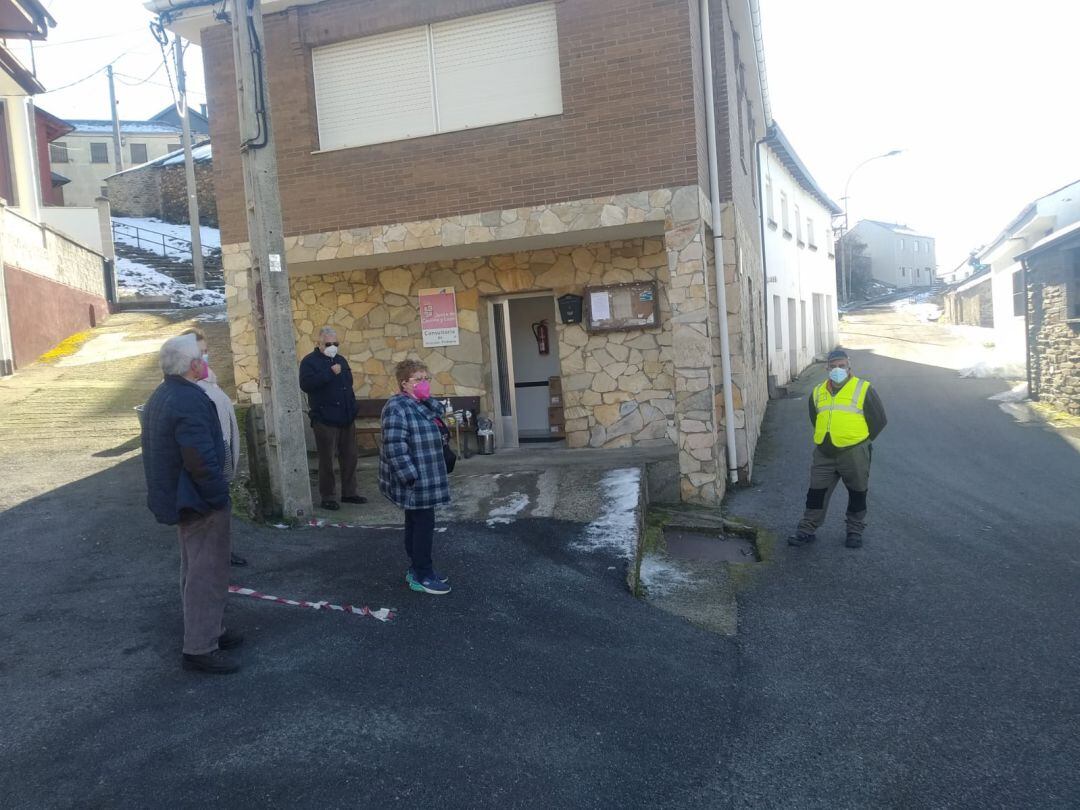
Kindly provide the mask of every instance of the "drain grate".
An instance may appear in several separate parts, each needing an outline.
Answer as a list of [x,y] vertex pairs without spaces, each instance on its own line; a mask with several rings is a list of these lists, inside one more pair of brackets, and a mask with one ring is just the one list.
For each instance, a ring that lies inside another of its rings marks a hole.
[[711,562],[757,562],[758,558],[754,542],[749,539],[741,537],[729,537],[681,528],[664,528],[664,538],[668,555],[673,558],[678,559]]

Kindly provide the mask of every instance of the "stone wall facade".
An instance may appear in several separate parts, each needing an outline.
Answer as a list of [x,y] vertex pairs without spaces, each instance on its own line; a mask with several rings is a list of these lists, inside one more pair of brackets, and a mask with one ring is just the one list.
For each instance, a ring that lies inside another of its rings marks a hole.
[[[606,447],[674,443],[678,452],[682,499],[716,505],[726,489],[722,426],[722,392],[715,299],[707,280],[709,203],[699,186],[689,186],[545,206],[286,238],[286,259],[291,264],[297,356],[309,352],[323,323],[335,324],[357,375],[358,396],[384,397],[393,391],[392,364],[411,355],[426,359],[445,394],[482,396],[490,412],[486,296],[533,292],[545,294],[583,293],[586,286],[656,279],[662,312],[659,328],[588,335],[580,325],[555,324],[561,365],[568,444],[573,447]],[[260,396],[249,245],[222,246],[238,394],[244,400]],[[426,286],[454,286],[457,292],[462,345],[445,350],[421,347],[415,291]],[[496,246],[524,244],[537,237],[572,240],[575,236],[625,228],[638,227],[657,234],[509,252]],[[408,263],[393,258],[462,247],[491,255]],[[729,291],[729,304],[740,318],[746,310]],[[738,410],[746,397],[737,393]],[[724,270],[734,279],[734,266]]]
[[[553,345],[560,355],[568,447],[619,447],[674,443],[674,381],[671,357],[671,319],[666,294],[668,258],[661,238],[639,239],[387,268],[297,277],[292,280],[293,315],[298,359],[313,349],[321,326],[332,325],[338,333],[342,353],[353,367],[355,391],[360,398],[386,398],[396,392],[394,365],[405,358],[418,358],[427,364],[434,378],[436,395],[481,396],[485,413],[495,410],[490,385],[489,329],[485,296],[543,291],[557,297],[567,292],[581,293],[583,286],[657,280],[660,293],[661,325],[655,329],[589,334],[581,324],[554,323]],[[419,289],[445,286],[455,287],[461,340],[458,346],[426,348],[422,345],[417,299]],[[250,396],[257,387],[252,375],[257,367],[254,335],[249,328],[232,332],[239,393]],[[229,281],[238,302],[247,293],[245,273],[230,272]]]
[[[1080,319],[1069,319],[1070,304],[1076,304],[1080,296],[1080,279],[1075,279],[1076,270],[1072,262],[1080,263],[1080,258],[1070,258],[1070,251],[1059,250],[1033,258],[1030,262],[1028,289],[1028,366],[1031,379],[1033,397],[1073,416],[1080,416]],[[1070,299],[1070,284],[1076,285]],[[1080,251],[1072,251],[1074,255],[1080,256]]]
[[[183,165],[159,166],[148,164],[113,176],[107,179],[110,204],[114,215],[133,217],[155,217],[167,222],[188,223],[186,172]],[[195,168],[200,223],[204,225],[218,228],[217,199],[215,194],[213,169],[210,161],[196,161]]]

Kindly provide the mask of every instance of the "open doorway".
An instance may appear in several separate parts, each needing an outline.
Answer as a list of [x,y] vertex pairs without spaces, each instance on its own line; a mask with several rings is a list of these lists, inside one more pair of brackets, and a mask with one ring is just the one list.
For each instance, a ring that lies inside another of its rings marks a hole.
[[492,298],[489,304],[491,337],[492,380],[495,404],[496,441],[501,447],[514,447],[522,443],[552,442],[562,440],[561,430],[553,434],[549,417],[550,398],[549,379],[561,375],[556,334],[556,310],[554,298],[550,293]]

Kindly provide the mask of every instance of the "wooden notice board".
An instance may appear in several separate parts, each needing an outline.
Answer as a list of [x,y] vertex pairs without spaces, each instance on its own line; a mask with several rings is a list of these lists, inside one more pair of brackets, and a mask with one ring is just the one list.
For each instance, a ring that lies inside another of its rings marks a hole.
[[585,287],[586,330],[590,332],[621,331],[651,328],[659,325],[658,285],[656,281],[644,281],[612,285]]

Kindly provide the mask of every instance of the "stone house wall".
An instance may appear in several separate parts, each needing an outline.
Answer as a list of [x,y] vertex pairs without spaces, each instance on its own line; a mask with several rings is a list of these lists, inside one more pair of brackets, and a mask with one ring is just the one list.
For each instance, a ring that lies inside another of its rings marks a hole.
[[161,207],[161,190],[156,167],[146,166],[113,175],[107,179],[108,193],[112,214],[116,216],[131,217],[160,217]]
[[1032,393],[1035,398],[1071,415],[1080,416],[1080,321],[1068,321],[1068,275],[1072,270],[1068,260],[1068,252],[1060,250],[1033,258],[1030,262],[1028,295],[1029,311],[1028,362],[1032,385]]
[[[660,291],[661,325],[655,329],[588,334],[581,324],[554,323],[554,340],[560,356],[568,447],[618,447],[674,443],[675,432],[670,308],[667,300],[668,256],[661,238],[643,238],[471,259],[449,260],[406,266],[294,277],[291,286],[298,359],[312,350],[322,325],[334,325],[352,370],[358,398],[385,398],[395,393],[394,365],[404,358],[418,358],[430,366],[436,395],[481,396],[485,413],[493,413],[486,295],[533,292],[581,293],[585,286],[656,280]],[[456,288],[460,338],[459,346],[423,348],[417,302],[418,289],[444,286]],[[239,395],[249,398],[257,389],[254,375],[258,366],[250,318],[244,331],[232,330]],[[230,314],[250,315],[244,274],[230,278]]]
[[[112,213],[117,216],[136,217],[156,217],[166,222],[188,223],[186,172],[183,164],[165,166],[147,165],[111,176],[107,181]],[[217,200],[215,193],[213,169],[210,161],[195,161],[196,184],[199,206],[199,216],[201,224],[213,227],[218,227]]]
[[[184,165],[180,164],[158,168],[161,193],[161,209],[160,218],[167,222],[188,223],[188,213],[186,175]],[[213,168],[210,161],[197,161],[195,165],[196,187],[198,199],[200,223],[205,226],[218,227],[217,199],[215,193]]]

